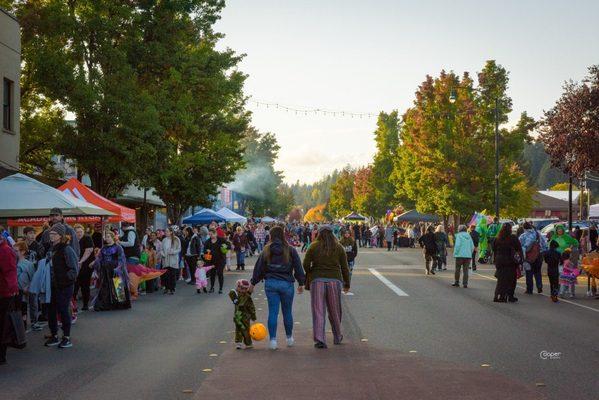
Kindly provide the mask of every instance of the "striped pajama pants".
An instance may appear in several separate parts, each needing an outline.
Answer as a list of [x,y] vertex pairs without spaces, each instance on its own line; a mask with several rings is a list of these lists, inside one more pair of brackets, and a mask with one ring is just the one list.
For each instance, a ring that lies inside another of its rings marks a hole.
[[340,343],[342,338],[341,331],[342,308],[341,307],[341,282],[337,281],[326,282],[320,281],[315,281],[310,284],[312,314],[313,320],[313,336],[315,342],[326,343],[325,326],[325,318],[328,309],[329,319],[331,325],[335,344]]

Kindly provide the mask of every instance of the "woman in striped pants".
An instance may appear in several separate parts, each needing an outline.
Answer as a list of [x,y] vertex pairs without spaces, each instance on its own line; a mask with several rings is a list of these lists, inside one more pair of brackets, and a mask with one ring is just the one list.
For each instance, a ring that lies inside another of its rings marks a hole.
[[306,288],[310,288],[313,323],[313,335],[316,348],[326,348],[325,323],[327,310],[334,337],[334,344],[340,344],[343,338],[341,331],[342,310],[341,305],[341,291],[348,292],[350,287],[350,279],[348,265],[345,251],[334,235],[332,229],[329,225],[323,225],[319,229],[316,239],[307,250],[303,265],[310,283]]

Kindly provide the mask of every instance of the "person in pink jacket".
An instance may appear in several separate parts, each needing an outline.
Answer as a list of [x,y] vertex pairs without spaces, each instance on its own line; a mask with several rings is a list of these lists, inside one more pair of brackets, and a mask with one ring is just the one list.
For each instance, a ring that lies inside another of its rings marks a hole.
[[197,294],[202,292],[207,293],[208,280],[207,275],[208,271],[214,268],[214,265],[205,265],[202,261],[198,261],[198,266],[195,272],[195,281]]
[[9,245],[5,236],[0,233],[0,365],[6,364],[6,354],[7,346],[2,343],[2,332],[4,332],[4,326],[6,319],[6,315],[14,296],[18,294],[17,269],[17,259],[15,251]]

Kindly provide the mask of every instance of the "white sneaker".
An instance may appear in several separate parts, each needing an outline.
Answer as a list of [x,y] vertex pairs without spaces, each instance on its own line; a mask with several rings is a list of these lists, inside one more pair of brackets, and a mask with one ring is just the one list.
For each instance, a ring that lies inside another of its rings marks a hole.
[[242,349],[242,343],[238,342],[236,343],[235,344],[236,349]]
[[349,291],[345,293],[344,294],[348,296],[353,296],[354,294],[354,293]]
[[269,345],[269,349],[274,350],[278,349],[277,348],[277,341],[276,339],[272,339],[271,341],[270,339]]
[[287,347],[293,347],[295,342],[293,337],[291,336],[292,337],[287,337],[286,342],[287,340]]

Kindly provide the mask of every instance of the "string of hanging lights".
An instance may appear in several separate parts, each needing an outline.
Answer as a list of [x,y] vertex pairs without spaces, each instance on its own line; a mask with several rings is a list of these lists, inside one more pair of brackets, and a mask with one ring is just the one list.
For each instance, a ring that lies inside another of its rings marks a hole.
[[302,107],[296,106],[291,106],[279,103],[260,101],[250,99],[249,102],[260,108],[272,109],[294,114],[300,116],[319,115],[323,116],[349,118],[375,118],[379,115],[377,113],[348,111],[319,108]]

